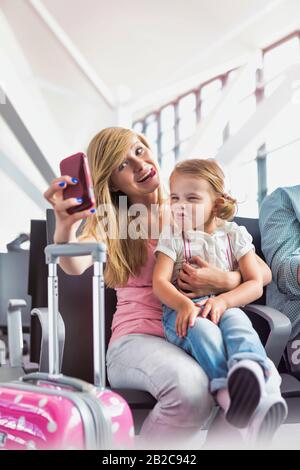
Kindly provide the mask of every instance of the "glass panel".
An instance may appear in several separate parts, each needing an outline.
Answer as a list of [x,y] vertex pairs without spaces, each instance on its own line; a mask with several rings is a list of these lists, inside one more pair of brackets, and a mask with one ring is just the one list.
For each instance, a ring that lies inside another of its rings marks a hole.
[[222,87],[222,83],[220,79],[217,79],[213,81],[206,85],[201,88],[201,96],[202,100],[204,100],[216,94],[218,94],[220,91]]
[[152,114],[148,116],[147,117],[145,121],[146,121],[146,125],[150,124],[154,121],[156,121],[157,117],[155,113]]
[[229,72],[227,80],[227,83],[229,83],[235,78],[237,74],[237,70],[231,70],[233,71]]
[[192,114],[195,110],[196,106],[196,97],[195,93],[191,93],[185,96],[186,97],[181,98],[178,104],[178,110],[179,118],[183,118],[187,117]]
[[201,98],[202,102],[201,107],[201,115],[204,117],[208,115],[210,113],[217,103],[220,96],[221,90],[222,85],[221,80],[217,79],[205,86],[201,89]]
[[267,150],[272,152],[267,156],[268,188],[268,194],[280,186],[291,186],[299,184],[299,159],[300,145],[299,141],[300,137],[300,130],[299,126],[300,116],[300,106],[291,103],[275,118],[272,121],[266,131],[266,140]]
[[175,165],[175,153],[176,152],[172,151],[167,153],[162,156],[161,164],[161,168],[162,176],[164,181],[168,188],[168,180],[169,176]]
[[167,106],[161,110],[161,129],[163,133],[164,131],[172,128],[175,124],[175,114],[174,105],[170,105],[168,106]]
[[142,133],[143,131],[143,123],[139,121],[137,123],[136,121],[133,125],[133,130],[134,130],[139,133]]
[[240,102],[230,120],[230,135],[234,134],[240,129],[256,110],[256,100],[254,95],[253,95],[249,97]]
[[189,140],[184,140],[186,141],[181,141],[179,146],[178,147],[178,160],[187,158],[186,152],[188,148],[188,144]]
[[[256,86],[256,73],[252,73],[247,75],[247,77],[244,77],[243,82],[242,88],[241,92],[243,97],[246,97],[255,92]],[[231,83],[232,80],[236,78],[238,71],[234,71],[229,74],[229,78],[227,82],[227,84]]]
[[193,112],[184,118],[179,121],[178,129],[179,131],[179,140],[181,141],[186,139],[192,136],[194,133],[196,129],[196,114],[194,110]]
[[272,49],[264,55],[264,78],[266,82],[283,72],[286,68],[300,60],[299,38],[296,37]]
[[291,144],[270,154],[267,158],[268,191],[269,194],[277,188],[279,187],[299,185],[299,173],[292,170],[298,167],[299,163],[300,141]]
[[156,120],[155,120],[146,125],[146,128],[145,133],[147,138],[152,141],[156,141],[158,137],[158,124]]
[[270,96],[280,85],[283,81],[284,79],[284,75],[282,75],[270,81],[265,87],[265,96],[266,98]]
[[159,159],[158,142],[156,140],[155,142],[151,142],[151,149],[153,153],[153,157],[157,160]]
[[162,154],[164,154],[174,149],[175,145],[175,135],[174,128],[173,130],[163,133],[161,137],[161,142]]
[[257,170],[256,161],[253,157],[253,154],[245,155],[245,160],[253,160],[246,163],[238,163],[228,169],[228,173],[229,177],[228,182],[228,188],[233,197],[237,199],[238,203],[238,216],[243,217],[250,217],[257,218],[258,214],[257,191],[258,191],[257,178]]

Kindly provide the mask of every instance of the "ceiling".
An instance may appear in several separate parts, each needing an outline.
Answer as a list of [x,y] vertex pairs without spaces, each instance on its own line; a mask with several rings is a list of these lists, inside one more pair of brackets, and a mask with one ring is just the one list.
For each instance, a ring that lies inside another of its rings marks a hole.
[[93,88],[67,52],[35,10],[34,3],[44,6],[111,92],[115,94],[120,86],[128,87],[133,102],[173,84],[196,75],[213,73],[217,69],[266,45],[299,26],[300,12],[300,0],[163,0],[109,0],[38,0],[0,0],[0,5],[10,24],[36,76],[44,87],[79,92],[79,98],[94,101],[96,98],[88,87]]

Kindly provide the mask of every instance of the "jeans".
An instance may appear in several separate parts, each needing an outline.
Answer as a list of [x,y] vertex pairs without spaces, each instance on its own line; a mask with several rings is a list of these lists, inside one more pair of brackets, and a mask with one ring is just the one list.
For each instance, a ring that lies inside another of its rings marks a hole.
[[[210,381],[211,392],[214,393],[227,386],[227,378],[228,372],[236,362],[245,359],[249,359],[258,362],[262,367],[267,378],[271,373],[270,361],[267,357],[265,350],[247,315],[240,308],[233,308],[227,309],[221,318],[218,325],[214,324],[211,320],[197,316],[194,326],[188,328],[186,337],[182,338],[177,336],[175,326],[177,313],[172,309],[164,305],[163,308],[163,323],[165,334],[167,340],[183,349],[193,357],[201,366],[206,373]],[[208,297],[202,297],[192,300],[196,302]]]

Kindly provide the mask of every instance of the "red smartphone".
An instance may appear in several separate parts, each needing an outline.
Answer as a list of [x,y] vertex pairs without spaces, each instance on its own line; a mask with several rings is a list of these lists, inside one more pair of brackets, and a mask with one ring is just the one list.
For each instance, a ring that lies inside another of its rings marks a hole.
[[77,178],[78,183],[74,185],[67,185],[66,189],[63,190],[63,199],[74,198],[82,198],[83,202],[79,205],[66,210],[70,214],[88,209],[95,205],[95,198],[92,184],[92,180],[86,155],[83,153],[78,153],[63,159],[60,163],[60,169],[61,175],[68,175],[73,178]]

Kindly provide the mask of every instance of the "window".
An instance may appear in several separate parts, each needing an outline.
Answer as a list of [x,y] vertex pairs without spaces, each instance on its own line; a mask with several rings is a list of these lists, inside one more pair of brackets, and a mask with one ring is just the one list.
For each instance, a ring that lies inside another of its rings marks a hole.
[[174,105],[168,105],[161,110],[160,118],[161,120],[161,126],[162,132],[164,132],[174,127],[175,125],[175,112]]
[[187,139],[193,135],[196,129],[196,97],[195,93],[190,93],[184,97],[179,100],[178,107],[179,124],[178,122],[179,141],[183,141]]
[[[220,97],[224,83],[229,84],[235,79],[239,70],[235,69],[222,74],[190,91],[185,95],[179,97],[136,123],[146,134],[160,154],[157,154],[161,162],[163,178],[168,177],[177,159],[189,157],[190,140],[197,128],[197,122],[211,113],[216,106]],[[211,154],[207,157],[215,156],[220,148],[228,137],[237,133],[247,122],[256,111],[257,103],[269,96],[278,88],[285,78],[285,71],[294,64],[299,63],[300,59],[300,31],[261,51],[263,55],[263,67],[260,81],[260,73],[253,73],[243,81],[242,100],[230,113],[228,117],[229,121],[223,132],[214,132],[210,148]],[[265,141],[259,144],[265,145],[268,151],[267,162],[269,192],[279,185],[285,185],[298,184],[299,178],[297,172],[290,169],[297,168],[297,158],[300,148],[300,133],[299,129],[300,111],[300,104],[295,99],[293,103],[285,107],[280,114],[272,119],[265,130]],[[255,149],[241,149],[241,154],[231,170],[233,186],[232,193],[241,203],[239,211],[240,215],[257,217],[258,213],[257,195],[259,190],[258,185],[256,154]],[[295,94],[298,87],[295,82]]]
[[202,100],[201,109],[201,114],[203,117],[208,115],[210,112],[216,105],[220,96],[221,91],[222,87],[222,83],[220,79],[217,79],[213,81],[206,85],[201,88],[201,102]]
[[234,134],[242,127],[255,111],[256,107],[256,100],[255,95],[252,95],[247,98],[241,101],[234,112],[229,124],[230,126],[230,135]]
[[143,133],[143,122],[139,122],[139,121],[133,124],[133,130],[134,130],[139,133]]
[[161,144],[162,154],[164,154],[174,149],[175,145],[175,131],[173,128],[172,130],[168,130],[163,133],[161,137]]
[[300,52],[299,37],[297,36],[267,51],[264,55],[264,80],[266,84],[265,91],[265,95],[268,96],[271,94],[281,81],[280,77],[287,68],[296,63],[300,61]]
[[158,138],[158,126],[156,114],[152,114],[146,118],[145,125],[145,134],[146,136],[150,141],[152,143],[156,142]]

